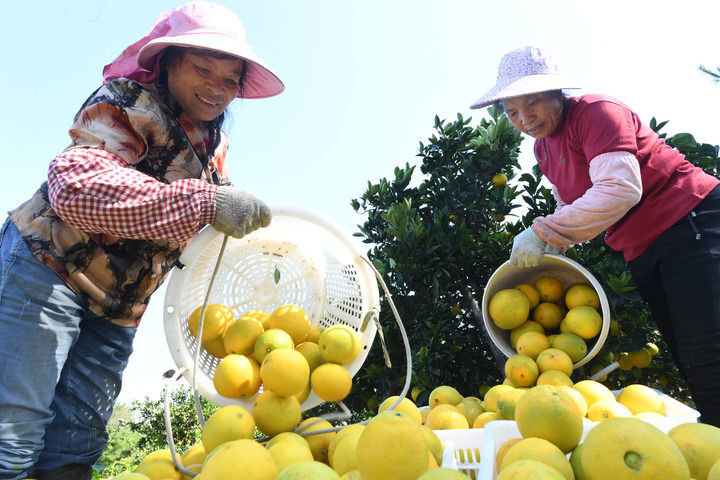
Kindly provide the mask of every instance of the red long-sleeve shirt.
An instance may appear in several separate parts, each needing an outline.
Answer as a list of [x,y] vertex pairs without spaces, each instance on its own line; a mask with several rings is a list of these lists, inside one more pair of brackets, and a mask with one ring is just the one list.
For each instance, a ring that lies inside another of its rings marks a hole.
[[51,162],[48,175],[49,197],[54,210],[67,222],[80,230],[90,233],[104,233],[124,238],[159,240],[167,240],[183,245],[193,238],[201,225],[213,222],[217,186],[199,179],[185,179],[166,184],[126,165],[122,159],[110,152],[97,148],[78,147],[64,151]]

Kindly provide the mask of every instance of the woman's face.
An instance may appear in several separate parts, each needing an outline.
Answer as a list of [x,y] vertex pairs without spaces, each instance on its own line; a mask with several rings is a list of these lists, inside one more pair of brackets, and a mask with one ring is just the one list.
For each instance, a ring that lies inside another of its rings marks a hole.
[[539,93],[504,99],[503,106],[507,116],[513,126],[522,132],[537,139],[542,139],[553,133],[559,124],[562,117],[562,111],[563,107],[562,98],[556,91]]
[[167,65],[169,92],[195,124],[201,125],[218,117],[238,94],[240,80],[244,63],[239,59],[220,59],[207,55],[188,51]]

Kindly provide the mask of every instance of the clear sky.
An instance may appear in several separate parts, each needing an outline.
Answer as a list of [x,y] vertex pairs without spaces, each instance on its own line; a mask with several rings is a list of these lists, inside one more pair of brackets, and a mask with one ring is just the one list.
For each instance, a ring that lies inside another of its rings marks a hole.
[[[494,84],[499,58],[508,50],[528,45],[548,47],[566,71],[577,79],[578,93],[602,93],[615,96],[637,111],[642,120],[668,120],[667,133],[692,132],[700,142],[720,144],[720,86],[698,71],[698,66],[720,67],[720,43],[716,37],[720,3],[704,0],[513,1],[459,0],[267,0],[263,1],[223,0],[243,20],[249,42],[285,83],[287,91],[271,99],[236,101],[231,108],[229,169],[233,182],[272,204],[293,204],[328,216],[353,233],[364,220],[351,209],[349,201],[362,195],[368,182],[391,176],[395,166],[417,163],[417,144],[431,136],[434,115],[453,120],[458,112],[478,119],[484,113],[469,110],[468,105]],[[0,177],[0,206],[3,213],[29,198],[45,177],[48,162],[68,144],[67,130],[78,107],[100,83],[102,67],[129,45],[145,34],[162,11],[183,4],[182,0],[61,0],[7,1],[0,41],[4,48],[0,81],[0,142],[3,146],[5,171]],[[164,288],[157,292],[139,330],[120,401],[159,395],[164,371],[174,366],[162,331]],[[526,140],[520,162],[527,167],[533,162]]]

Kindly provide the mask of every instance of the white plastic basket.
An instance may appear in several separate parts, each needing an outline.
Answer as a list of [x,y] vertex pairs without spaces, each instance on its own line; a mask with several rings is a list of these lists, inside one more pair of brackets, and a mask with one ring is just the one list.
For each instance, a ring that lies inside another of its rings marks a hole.
[[443,442],[444,448],[442,463],[441,467],[452,469],[465,474],[472,480],[480,479],[479,472],[481,461],[481,454],[485,429],[483,428],[472,428],[469,429],[432,430],[438,437]]
[[491,276],[484,291],[482,302],[482,312],[483,322],[493,342],[507,358],[517,354],[510,341],[510,331],[499,328],[490,318],[488,313],[490,298],[501,289],[513,288],[520,283],[527,283],[532,284],[539,278],[546,275],[553,276],[562,283],[565,289],[575,283],[589,283],[598,294],[600,302],[602,320],[602,326],[598,337],[589,342],[587,355],[574,364],[574,369],[584,365],[597,355],[603,347],[608,335],[611,318],[610,307],[605,293],[600,284],[591,273],[579,264],[571,259],[561,255],[546,254],[541,257],[540,265],[533,267],[523,268],[514,266],[507,262],[501,265]]
[[[348,325],[360,334],[363,346],[360,354],[347,368],[353,377],[359,370],[368,354],[376,332],[375,322],[365,320],[379,313],[379,293],[373,270],[366,264],[359,245],[337,223],[315,212],[291,206],[272,206],[273,218],[270,226],[258,230],[240,239],[229,237],[207,303],[221,303],[231,308],[236,318],[251,310],[257,309],[270,313],[281,305],[294,304],[304,308],[313,324],[326,327],[337,324]],[[237,404],[250,408],[255,398],[231,399],[219,395],[213,385],[212,377],[220,359],[201,349],[196,383],[193,378],[197,340],[190,334],[187,321],[191,312],[204,303],[225,235],[208,226],[190,243],[179,259],[184,268],[175,268],[168,282],[164,308],[164,325],[167,342],[177,367],[185,369],[183,376],[202,396],[219,405]],[[305,410],[323,403],[313,392],[301,406]]]

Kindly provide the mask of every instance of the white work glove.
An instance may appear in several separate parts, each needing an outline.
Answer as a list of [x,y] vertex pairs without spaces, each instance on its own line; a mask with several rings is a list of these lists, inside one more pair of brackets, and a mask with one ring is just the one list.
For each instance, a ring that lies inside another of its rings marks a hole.
[[239,238],[258,229],[269,225],[272,217],[270,209],[266,204],[257,198],[241,189],[230,186],[220,186],[217,190],[214,222],[211,225],[218,230],[228,235]]
[[511,265],[522,267],[531,267],[539,265],[541,256],[545,253],[546,245],[535,232],[530,228],[528,228],[515,237],[513,242],[513,246],[510,258]]

